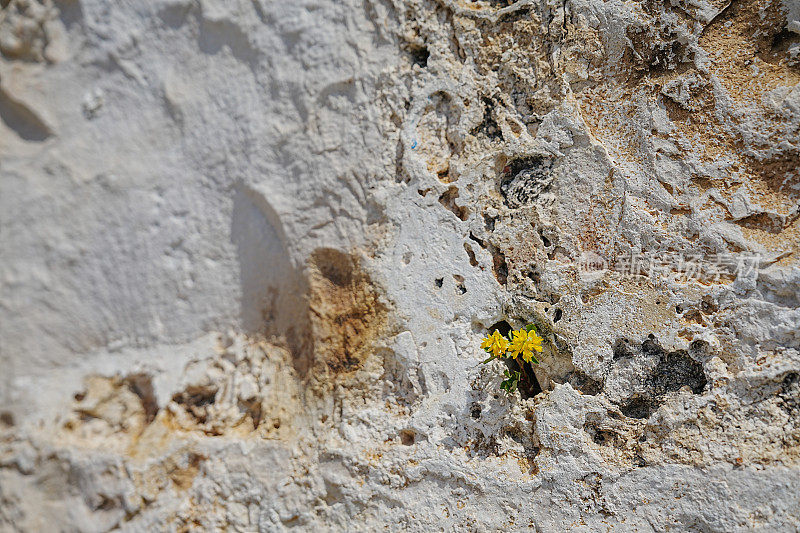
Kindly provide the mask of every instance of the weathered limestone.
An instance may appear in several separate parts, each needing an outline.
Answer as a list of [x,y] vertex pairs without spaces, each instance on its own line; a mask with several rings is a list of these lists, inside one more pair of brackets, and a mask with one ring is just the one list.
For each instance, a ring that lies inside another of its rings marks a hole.
[[[97,0],[10,0],[0,13],[0,531],[288,530],[795,531],[800,522],[800,11],[794,0],[679,1],[311,0],[296,2],[189,0],[113,3]],[[490,327],[516,327],[534,322],[546,341],[535,382],[511,396],[499,390],[503,363],[481,366],[480,339]]]

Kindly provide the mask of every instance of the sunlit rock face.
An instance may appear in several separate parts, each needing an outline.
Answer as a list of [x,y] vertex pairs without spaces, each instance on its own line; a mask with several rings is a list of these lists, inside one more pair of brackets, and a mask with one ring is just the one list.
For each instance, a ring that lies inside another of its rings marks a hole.
[[[285,530],[794,531],[800,527],[800,9],[793,0],[666,2],[431,0],[188,1],[10,0],[0,4],[0,531],[281,531]],[[542,334],[544,350],[513,395],[499,389],[504,363],[482,365],[481,336],[529,324]]]

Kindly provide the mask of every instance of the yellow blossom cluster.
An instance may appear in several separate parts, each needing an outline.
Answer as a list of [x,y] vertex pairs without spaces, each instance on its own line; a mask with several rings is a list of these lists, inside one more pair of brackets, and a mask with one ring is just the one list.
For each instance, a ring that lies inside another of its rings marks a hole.
[[500,334],[499,331],[495,331],[484,338],[481,344],[481,348],[492,356],[484,362],[501,357],[507,357],[515,359],[521,357],[524,362],[533,362],[539,364],[533,352],[542,352],[542,343],[543,339],[537,333],[531,324],[523,328],[511,331],[508,339]]

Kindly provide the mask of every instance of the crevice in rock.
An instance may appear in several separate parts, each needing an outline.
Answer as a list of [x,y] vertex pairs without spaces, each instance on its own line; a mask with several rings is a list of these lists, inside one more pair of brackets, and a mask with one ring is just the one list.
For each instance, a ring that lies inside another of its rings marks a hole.
[[518,385],[518,389],[523,400],[534,397],[543,391],[543,390],[536,377],[532,364],[521,360],[513,359],[506,359],[505,362],[510,371],[517,371],[521,372],[521,378]]
[[508,267],[504,253],[498,248],[492,244],[484,241],[475,236],[471,231],[469,237],[483,248],[487,250],[492,254],[493,265],[493,272],[498,282],[504,285],[507,283],[508,275]]
[[541,228],[540,228],[538,232],[542,241],[542,243],[545,248],[549,248],[551,246],[551,242],[544,234]]
[[622,404],[620,406],[620,411],[626,416],[630,418],[643,419],[648,419],[654,408],[652,402],[645,398],[637,395],[635,395]]

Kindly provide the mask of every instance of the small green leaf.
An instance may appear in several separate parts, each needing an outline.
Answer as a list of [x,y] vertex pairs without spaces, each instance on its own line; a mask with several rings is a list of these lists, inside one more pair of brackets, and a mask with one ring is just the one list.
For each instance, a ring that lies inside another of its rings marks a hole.
[[516,389],[516,382],[510,379],[506,380],[504,380],[501,384],[501,389],[505,390],[510,394],[512,394]]
[[524,328],[526,332],[536,331],[536,329],[534,325],[533,324],[529,324],[524,327]]
[[494,355],[492,355],[492,356],[481,362],[481,364],[485,364],[488,363],[498,357]]
[[502,381],[500,388],[507,391],[510,394],[517,390],[521,374],[519,371],[509,372],[507,368],[503,374],[508,378]]

